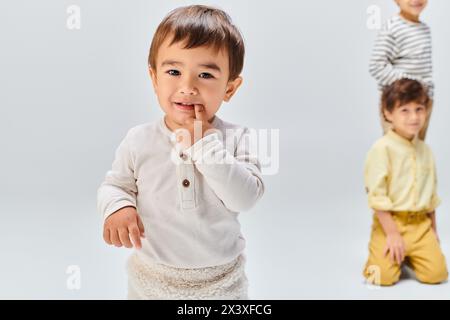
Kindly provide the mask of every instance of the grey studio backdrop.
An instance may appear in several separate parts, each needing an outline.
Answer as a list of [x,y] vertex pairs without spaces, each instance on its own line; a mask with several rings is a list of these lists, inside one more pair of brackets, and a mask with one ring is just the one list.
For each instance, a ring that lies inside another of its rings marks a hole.
[[[125,260],[131,251],[107,246],[102,239],[102,221],[96,209],[96,191],[111,165],[116,147],[130,127],[162,117],[146,68],[148,49],[156,26],[168,11],[190,1],[52,1],[0,1],[0,88],[1,177],[0,182],[1,223],[0,244],[0,298],[49,299],[123,299],[126,295]],[[243,233],[247,240],[247,273],[250,283],[250,298],[282,299],[337,298],[449,298],[449,285],[425,286],[409,278],[392,288],[372,289],[364,284],[361,271],[366,258],[371,219],[363,186],[363,164],[367,150],[380,135],[377,107],[378,97],[375,81],[368,75],[368,63],[376,31],[367,27],[367,7],[377,5],[383,21],[397,11],[394,1],[332,1],[202,1],[226,9],[244,34],[247,51],[243,75],[245,83],[230,103],[223,105],[218,114],[223,119],[255,128],[280,129],[279,173],[265,177],[266,194],[253,209],[240,215]],[[431,0],[422,18],[432,27],[436,102],[427,141],[434,150],[438,168],[439,188],[443,202],[438,211],[438,224],[444,253],[450,259],[450,155],[448,145],[450,108],[448,21],[443,13],[450,11],[450,1]],[[80,7],[81,29],[67,29],[67,8],[72,5]],[[76,272],[80,281],[73,287],[72,277]]]

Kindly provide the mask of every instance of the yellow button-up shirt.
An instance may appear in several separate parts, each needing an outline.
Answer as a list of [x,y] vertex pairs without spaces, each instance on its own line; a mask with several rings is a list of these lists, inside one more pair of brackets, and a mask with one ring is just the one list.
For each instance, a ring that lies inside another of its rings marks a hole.
[[417,138],[415,138],[411,141],[390,130],[372,146],[368,153],[365,165],[365,184],[368,195],[369,206],[373,209],[379,211],[389,211],[394,212],[398,211],[431,212],[440,204],[440,200],[436,192],[437,186],[437,182],[434,158],[431,150],[424,142]]

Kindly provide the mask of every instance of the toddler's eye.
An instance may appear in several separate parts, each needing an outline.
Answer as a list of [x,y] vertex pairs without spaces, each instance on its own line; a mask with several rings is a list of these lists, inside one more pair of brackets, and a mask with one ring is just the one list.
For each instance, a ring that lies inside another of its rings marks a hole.
[[214,78],[214,76],[213,76],[209,73],[202,73],[198,76],[201,78],[207,79]]
[[176,76],[180,75],[180,72],[177,70],[169,70],[165,73],[167,73],[172,76]]

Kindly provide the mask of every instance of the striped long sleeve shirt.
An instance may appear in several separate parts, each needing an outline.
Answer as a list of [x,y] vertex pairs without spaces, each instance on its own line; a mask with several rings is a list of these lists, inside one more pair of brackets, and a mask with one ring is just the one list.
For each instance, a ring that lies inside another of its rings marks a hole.
[[434,86],[432,78],[432,45],[430,28],[423,22],[416,23],[406,20],[399,15],[395,15],[384,24],[378,35],[373,50],[369,70],[371,75],[377,80],[380,91],[385,86],[390,84],[399,79],[406,78],[417,80],[423,83],[428,88],[430,97],[433,97]]

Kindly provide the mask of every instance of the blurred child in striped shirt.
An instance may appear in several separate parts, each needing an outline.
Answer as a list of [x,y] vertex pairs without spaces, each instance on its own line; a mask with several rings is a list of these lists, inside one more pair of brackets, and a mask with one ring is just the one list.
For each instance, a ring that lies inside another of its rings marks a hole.
[[[401,11],[389,19],[383,26],[376,39],[370,63],[370,73],[378,83],[380,91],[385,87],[400,79],[405,78],[420,81],[427,89],[430,98],[428,108],[428,115],[424,126],[418,136],[421,140],[425,139],[426,133],[433,104],[434,86],[432,78],[432,45],[430,27],[420,20],[420,15],[426,6],[428,2],[427,0],[395,0]],[[391,128],[391,124],[384,116],[380,109],[380,115],[384,134]]]

